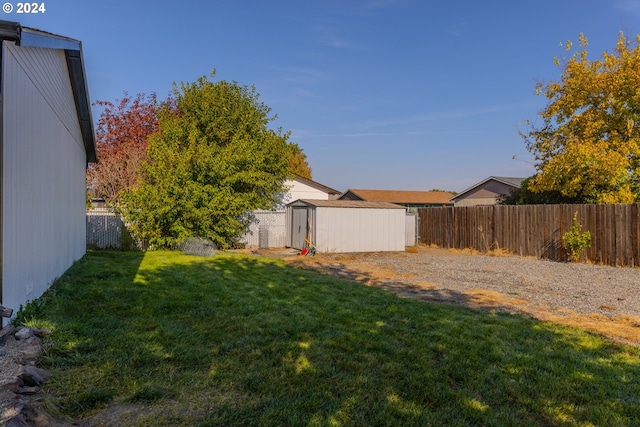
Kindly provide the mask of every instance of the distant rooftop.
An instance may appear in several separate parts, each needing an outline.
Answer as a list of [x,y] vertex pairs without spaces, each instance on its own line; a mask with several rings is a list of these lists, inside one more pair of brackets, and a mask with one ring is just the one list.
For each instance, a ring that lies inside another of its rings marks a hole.
[[454,197],[453,193],[436,191],[419,191],[397,190],[377,190],[355,189],[350,189],[341,196],[341,200],[348,192],[362,200],[374,202],[386,202],[403,204],[408,205],[433,204],[444,205],[451,204],[450,198]]
[[375,202],[356,200],[327,200],[305,199],[300,199],[288,204],[291,205],[299,205],[304,204],[319,207],[353,208],[374,208],[378,209],[382,208],[393,209],[405,209],[403,206],[396,204],[384,202]]
[[477,183],[454,196],[451,197],[451,201],[457,199],[463,196],[467,193],[482,185],[491,180],[499,182],[512,187],[515,189],[520,189],[522,182],[527,178],[515,177],[503,177],[491,176]]

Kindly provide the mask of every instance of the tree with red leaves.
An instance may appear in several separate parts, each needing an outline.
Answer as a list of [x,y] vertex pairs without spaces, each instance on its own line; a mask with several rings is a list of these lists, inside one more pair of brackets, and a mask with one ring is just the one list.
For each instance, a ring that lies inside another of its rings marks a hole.
[[162,105],[171,105],[172,100],[168,99],[162,104],[158,103],[155,93],[148,96],[139,93],[134,99],[125,92],[124,97],[115,104],[107,101],[98,101],[93,104],[104,107],[97,125],[96,134],[96,145],[98,156],[98,163],[90,165],[87,174],[87,186],[94,197],[103,198],[108,204],[117,205],[121,192],[134,187],[138,180],[138,169],[142,161],[147,158],[147,138],[158,130],[157,112]]
[[[163,103],[158,102],[155,93],[148,96],[139,93],[134,99],[125,92],[123,98],[115,103],[99,100],[93,104],[104,107],[97,125],[96,134],[96,144],[98,155],[98,163],[89,165],[87,176],[87,188],[93,197],[101,198],[111,205],[118,205],[123,191],[133,189],[138,183],[140,163],[148,159],[147,150],[148,138],[158,130],[158,114],[161,108],[166,107],[173,112],[177,111],[175,100],[170,96]],[[301,148],[296,143],[288,143],[288,151],[291,173],[311,180],[311,169]]]

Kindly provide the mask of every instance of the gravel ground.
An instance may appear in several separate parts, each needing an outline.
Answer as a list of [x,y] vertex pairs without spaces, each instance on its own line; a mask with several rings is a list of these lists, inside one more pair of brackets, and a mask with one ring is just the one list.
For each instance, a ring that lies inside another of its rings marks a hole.
[[403,297],[458,304],[478,309],[487,309],[532,316],[536,318],[585,328],[608,336],[612,339],[640,346],[640,269],[573,263],[563,263],[527,257],[511,256],[492,256],[421,247],[414,253],[323,254],[313,257],[288,257],[289,261],[295,265],[303,265],[342,277],[385,288]]
[[468,291],[476,289],[490,290],[511,296],[523,298],[532,303],[560,311],[567,310],[582,314],[598,313],[607,316],[615,316],[626,315],[640,318],[640,268],[623,268],[573,263],[561,263],[552,261],[514,256],[465,255],[439,250],[424,250],[417,254],[407,254],[407,256],[391,256],[380,253],[372,254],[362,254],[362,260],[367,263],[391,268],[400,275],[408,275],[402,280],[409,282],[426,282],[436,284],[438,288],[456,291]]

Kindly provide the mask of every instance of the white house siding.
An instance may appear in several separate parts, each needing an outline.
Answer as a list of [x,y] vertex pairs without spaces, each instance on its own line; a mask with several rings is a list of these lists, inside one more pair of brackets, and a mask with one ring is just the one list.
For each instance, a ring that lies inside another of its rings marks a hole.
[[290,190],[283,196],[282,202],[278,208],[279,211],[284,211],[287,204],[296,200],[301,199],[326,200],[330,198],[328,193],[301,182],[294,180],[286,180],[284,186]]
[[57,277],[85,253],[86,243],[85,210],[85,176],[86,156],[78,121],[63,50],[19,47],[5,41],[3,45],[2,96],[3,101],[2,152],[2,305],[16,310],[25,303],[42,295]]
[[387,251],[405,251],[405,209],[336,208],[328,207],[315,207],[315,224],[316,230],[311,230],[315,238],[315,247],[320,252],[364,252]]

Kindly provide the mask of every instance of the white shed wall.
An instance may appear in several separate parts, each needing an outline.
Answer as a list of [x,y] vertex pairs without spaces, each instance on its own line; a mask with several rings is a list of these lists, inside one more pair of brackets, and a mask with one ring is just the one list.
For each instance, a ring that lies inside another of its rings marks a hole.
[[5,41],[3,45],[2,96],[3,101],[2,212],[2,305],[16,310],[25,303],[42,295],[57,277],[61,276],[72,263],[82,257],[86,250],[85,189],[86,155],[78,122],[64,54],[61,50],[19,47]]
[[405,209],[336,208],[315,207],[315,230],[312,230],[316,240],[315,245],[318,252],[364,252],[387,251],[405,251]]

